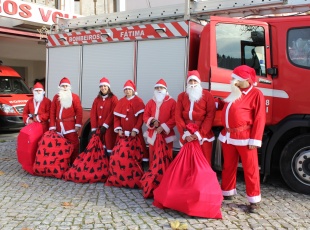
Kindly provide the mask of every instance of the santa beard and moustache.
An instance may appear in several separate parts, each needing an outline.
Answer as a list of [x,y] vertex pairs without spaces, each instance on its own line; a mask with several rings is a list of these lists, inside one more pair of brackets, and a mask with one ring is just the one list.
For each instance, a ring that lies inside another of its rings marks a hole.
[[163,102],[163,101],[167,94],[167,90],[164,89],[159,91],[157,90],[155,90],[154,93],[154,97],[156,102]]
[[72,98],[71,87],[69,86],[65,89],[62,87],[61,86],[58,94],[59,96],[59,100],[62,107],[66,109],[67,108],[71,107],[72,103]]
[[33,91],[34,98],[35,102],[41,102],[43,100],[44,96],[44,93],[46,92],[39,92]]
[[191,84],[193,85],[188,84],[186,90],[187,95],[188,93],[189,99],[192,102],[196,102],[200,100],[202,96],[203,89],[201,85],[199,84]]
[[228,97],[223,100],[228,103],[233,102],[234,102],[239,99],[241,98],[242,94],[242,93],[238,86],[236,86],[236,83],[239,81],[235,79],[234,78],[231,82],[231,92],[228,96]]

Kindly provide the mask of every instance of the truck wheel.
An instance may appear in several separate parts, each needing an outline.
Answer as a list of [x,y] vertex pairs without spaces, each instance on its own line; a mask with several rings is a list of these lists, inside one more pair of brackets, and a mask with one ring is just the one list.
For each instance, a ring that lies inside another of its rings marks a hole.
[[283,178],[287,185],[292,189],[299,193],[310,194],[310,134],[305,134],[296,137],[286,144],[282,152],[280,160],[280,170]]

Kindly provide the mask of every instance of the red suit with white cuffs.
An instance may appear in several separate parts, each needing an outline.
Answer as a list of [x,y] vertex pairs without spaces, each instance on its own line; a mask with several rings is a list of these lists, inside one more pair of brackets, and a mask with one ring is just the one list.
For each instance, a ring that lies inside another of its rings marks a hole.
[[167,95],[162,102],[157,102],[152,98],[146,105],[145,110],[143,115],[143,119],[148,129],[145,134],[145,135],[149,144],[149,154],[150,166],[153,159],[154,145],[156,138],[157,132],[155,131],[156,127],[150,123],[154,120],[154,119],[158,121],[160,125],[163,129],[162,135],[168,147],[167,153],[172,160],[173,141],[177,138],[173,129],[175,125],[175,114],[176,102],[171,96]]
[[222,174],[222,191],[224,196],[231,196],[237,194],[236,189],[236,178],[237,168],[239,161],[239,157],[240,155],[243,167],[246,186],[247,199],[251,203],[256,203],[261,201],[260,184],[257,154],[257,148],[249,149],[250,144],[261,148],[262,141],[262,137],[264,129],[266,117],[265,113],[265,100],[262,92],[251,85],[249,88],[241,89],[242,93],[241,98],[233,102],[225,103],[222,113],[222,123],[224,127],[220,134],[219,139],[222,143],[224,162]]
[[118,102],[118,100],[116,96],[115,95],[111,96],[107,95],[105,96],[100,96],[96,97],[92,105],[91,112],[91,130],[93,131],[102,126],[106,128],[106,131],[103,138],[108,153],[111,153],[116,141],[116,135],[114,131],[114,117],[113,112]]
[[50,113],[50,130],[55,130],[60,133],[74,145],[74,150],[70,158],[72,163],[79,153],[79,142],[78,135],[75,129],[76,126],[81,127],[82,121],[83,112],[79,96],[76,94],[72,93],[72,103],[71,107],[67,108],[63,108],[60,103],[58,94],[55,95],[52,101]]
[[176,121],[176,125],[181,137],[180,141],[182,145],[185,143],[185,138],[191,134],[186,130],[186,125],[190,123],[194,123],[198,125],[199,129],[195,133],[197,136],[205,157],[211,166],[212,143],[215,138],[212,130],[212,126],[215,115],[216,110],[214,98],[209,91],[203,89],[202,97],[196,102],[190,101],[188,94],[186,92],[182,92],[178,97],[176,107],[175,117]]
[[143,115],[145,106],[143,100],[137,96],[135,95],[127,99],[127,97],[126,96],[120,99],[117,104],[114,110],[114,130],[117,134],[119,129],[123,131],[123,135],[127,136],[131,136],[131,132],[135,131],[139,137],[140,140],[143,147],[143,153],[145,154],[147,153],[145,143],[142,132],[143,119]]
[[49,131],[48,130],[49,126],[49,122],[50,112],[51,102],[49,98],[43,97],[43,100],[40,102],[35,102],[34,98],[27,101],[25,108],[24,106],[23,115],[23,120],[26,125],[29,123],[29,120],[33,120],[33,114],[36,114],[36,120],[41,123],[43,128],[43,132]]

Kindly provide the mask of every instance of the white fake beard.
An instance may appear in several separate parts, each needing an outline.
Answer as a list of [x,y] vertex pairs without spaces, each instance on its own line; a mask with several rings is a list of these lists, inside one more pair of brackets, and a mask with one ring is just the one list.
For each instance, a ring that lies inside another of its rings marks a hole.
[[167,91],[165,90],[157,91],[156,89],[154,92],[155,101],[158,102],[163,102],[163,101],[167,94]]
[[188,93],[189,99],[192,102],[196,102],[200,100],[202,96],[203,89],[201,85],[199,84],[194,84],[192,85],[188,84],[186,90],[187,95]]
[[59,96],[59,100],[62,107],[66,109],[67,108],[71,107],[72,103],[72,96],[71,89],[69,89],[65,90],[61,88],[58,94]]
[[35,91],[33,91],[34,98],[35,102],[41,102],[43,100],[44,96],[44,92],[40,93],[39,93]]
[[242,94],[241,90],[234,84],[236,84],[238,80],[235,79],[231,81],[231,92],[228,96],[228,97],[223,100],[228,103],[233,102],[234,102],[239,99],[241,98]]

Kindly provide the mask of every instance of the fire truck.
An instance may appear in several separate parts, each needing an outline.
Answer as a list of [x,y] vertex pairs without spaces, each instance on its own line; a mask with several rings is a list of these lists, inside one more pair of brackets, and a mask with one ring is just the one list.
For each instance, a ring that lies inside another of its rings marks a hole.
[[[84,121],[81,133],[81,149],[86,146],[90,125],[89,116],[91,105],[99,90],[98,83],[103,76],[108,77],[111,83],[111,89],[119,98],[123,96],[123,83],[130,78],[136,83],[139,96],[146,102],[152,97],[154,84],[162,77],[167,81],[169,94],[176,99],[178,94],[185,89],[187,70],[198,69],[201,75],[203,87],[207,89],[217,98],[225,98],[230,91],[231,72],[236,66],[244,64],[252,67],[256,70],[258,87],[265,96],[267,117],[262,146],[259,150],[260,171],[264,182],[270,174],[280,171],[284,180],[289,187],[299,193],[310,194],[310,95],[309,91],[310,81],[310,16],[306,15],[310,8],[309,2],[302,0],[289,1],[271,0],[234,1],[224,0],[214,1],[187,1],[183,4],[162,7],[69,19],[60,19],[52,28],[47,38],[47,96],[51,99],[56,92],[60,79],[65,76],[71,80],[73,91],[80,96],[84,110]],[[215,140],[212,165],[215,170],[221,170],[221,145]],[[217,135],[221,129],[220,116],[221,111],[217,111],[214,123],[214,131]]]

